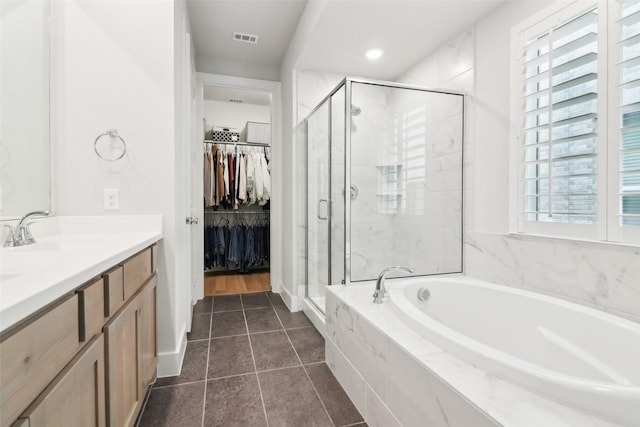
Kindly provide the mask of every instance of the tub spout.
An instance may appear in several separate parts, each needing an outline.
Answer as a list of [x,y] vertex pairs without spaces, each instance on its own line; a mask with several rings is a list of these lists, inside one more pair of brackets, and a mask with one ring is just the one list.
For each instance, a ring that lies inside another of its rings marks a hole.
[[386,291],[384,284],[387,274],[388,274],[394,271],[402,271],[408,273],[413,273],[414,270],[405,267],[397,266],[389,267],[384,269],[379,275],[376,282],[376,287],[375,291],[373,295],[374,300],[373,302],[377,304],[382,304]]

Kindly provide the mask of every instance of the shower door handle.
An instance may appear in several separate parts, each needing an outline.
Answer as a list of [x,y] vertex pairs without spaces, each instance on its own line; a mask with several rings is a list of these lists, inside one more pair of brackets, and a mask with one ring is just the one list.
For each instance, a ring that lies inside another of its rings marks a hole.
[[[328,220],[328,201],[327,199],[318,199],[317,206],[317,215],[318,219],[323,220]],[[320,212],[321,212],[322,201],[323,203],[324,201],[326,209],[325,210],[327,213],[325,216],[321,216]]]

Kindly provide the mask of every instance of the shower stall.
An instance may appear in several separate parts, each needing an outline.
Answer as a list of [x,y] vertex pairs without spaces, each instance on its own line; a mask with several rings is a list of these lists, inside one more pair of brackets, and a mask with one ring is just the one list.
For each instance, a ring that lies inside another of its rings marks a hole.
[[464,95],[453,91],[432,90],[408,85],[346,77],[306,118],[306,222],[305,227],[306,265],[305,298],[319,313],[324,313],[324,294],[326,286],[374,280],[385,267],[400,265],[412,268],[415,275],[462,273]]

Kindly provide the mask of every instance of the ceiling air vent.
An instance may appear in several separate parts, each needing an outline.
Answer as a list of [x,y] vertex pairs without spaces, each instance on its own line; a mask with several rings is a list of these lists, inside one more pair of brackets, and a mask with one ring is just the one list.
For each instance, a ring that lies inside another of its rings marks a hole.
[[243,33],[233,32],[233,40],[254,44],[258,43],[259,36],[255,35],[247,34]]

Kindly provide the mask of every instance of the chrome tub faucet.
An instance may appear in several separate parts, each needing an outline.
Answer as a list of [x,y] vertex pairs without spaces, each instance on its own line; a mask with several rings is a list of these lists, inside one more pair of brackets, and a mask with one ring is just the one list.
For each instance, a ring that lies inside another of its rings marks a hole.
[[400,271],[408,273],[414,273],[414,270],[409,268],[398,266],[390,267],[384,269],[379,275],[376,282],[376,287],[375,291],[373,295],[374,300],[373,302],[377,304],[382,304],[387,291],[384,284],[387,274],[388,274],[394,271]]

